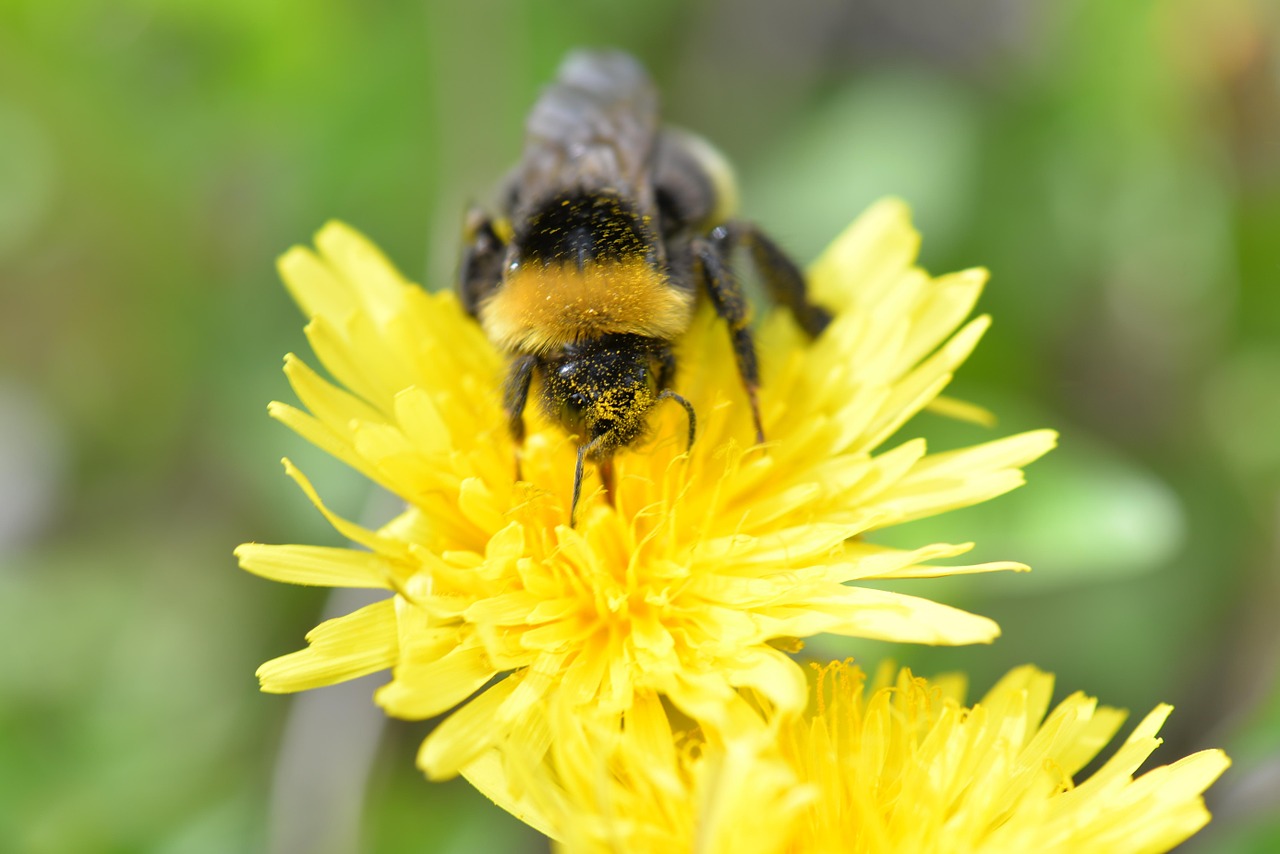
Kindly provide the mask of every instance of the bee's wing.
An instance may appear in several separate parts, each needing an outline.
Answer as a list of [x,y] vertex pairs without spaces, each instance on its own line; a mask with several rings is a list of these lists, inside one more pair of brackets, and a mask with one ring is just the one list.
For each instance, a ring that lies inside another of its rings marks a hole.
[[527,121],[525,154],[520,170],[524,190],[534,197],[548,190],[575,187],[588,190],[610,188],[632,197],[648,195],[655,138],[659,125],[659,106],[657,92],[645,70],[632,56],[616,51],[574,51],[563,62],[555,80],[535,105]]

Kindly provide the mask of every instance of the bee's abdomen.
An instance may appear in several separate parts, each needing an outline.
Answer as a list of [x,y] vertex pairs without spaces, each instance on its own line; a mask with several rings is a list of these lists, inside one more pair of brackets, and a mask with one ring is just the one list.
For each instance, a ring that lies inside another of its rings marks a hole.
[[737,213],[738,193],[732,168],[722,154],[702,137],[681,129],[666,126],[659,137],[655,158],[654,181],[657,201],[667,230],[678,232],[684,230],[705,231],[733,217]]

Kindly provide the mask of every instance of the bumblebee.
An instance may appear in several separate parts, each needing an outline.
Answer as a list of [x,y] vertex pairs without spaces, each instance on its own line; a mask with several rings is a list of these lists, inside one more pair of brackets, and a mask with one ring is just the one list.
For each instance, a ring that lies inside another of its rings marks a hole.
[[545,413],[579,440],[571,509],[573,525],[586,461],[596,463],[608,495],[613,491],[613,454],[642,437],[649,411],[662,400],[674,400],[688,411],[690,445],[696,433],[694,408],[673,389],[676,371],[674,345],[689,328],[698,300],[707,299],[726,324],[759,441],[764,439],[758,404],[759,370],[749,323],[749,305],[729,262],[736,249],[747,251],[772,297],[789,308],[808,335],[815,336],[830,322],[829,312],[809,301],[802,272],[776,244],[753,226],[733,219],[737,190],[725,159],[699,136],[660,123],[657,91],[643,68],[631,56],[615,51],[577,51],[570,53],[530,113],[522,157],[503,185],[500,215],[494,219],[475,209],[468,214],[458,285],[462,305],[479,322],[493,343],[510,356],[503,404],[515,441],[525,438],[524,412],[534,381]]

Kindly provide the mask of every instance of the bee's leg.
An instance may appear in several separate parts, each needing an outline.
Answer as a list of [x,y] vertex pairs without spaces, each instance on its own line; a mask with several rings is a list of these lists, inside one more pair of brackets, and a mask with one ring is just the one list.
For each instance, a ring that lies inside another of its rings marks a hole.
[[504,409],[507,415],[510,433],[516,444],[516,480],[522,479],[520,455],[526,433],[523,412],[526,405],[534,369],[537,363],[536,357],[532,355],[523,355],[515,359],[509,367],[504,390]]
[[728,257],[734,247],[743,246],[750,252],[752,260],[763,282],[776,302],[787,307],[792,313],[803,330],[811,337],[817,337],[831,321],[831,314],[824,308],[809,300],[803,273],[781,248],[755,226],[748,223],[730,222],[714,229],[710,239],[720,247],[722,257]]
[[675,379],[677,364],[674,351],[668,347],[658,354],[659,369],[657,375],[657,386],[660,391],[670,389]]
[[[578,448],[570,510],[570,527],[576,527],[576,510],[580,500],[584,475],[584,462],[599,448],[604,437],[602,436]],[[607,502],[612,506],[613,502],[615,479],[611,449],[596,459],[597,471],[603,486]]]
[[494,223],[482,212],[474,208],[467,213],[464,229],[464,248],[458,272],[458,290],[460,300],[465,310],[474,318],[478,318],[479,308],[484,299],[500,285],[502,280],[502,267],[506,252],[506,245],[495,229]]
[[696,414],[690,402],[673,390],[677,364],[674,351],[668,348],[659,353],[659,370],[657,376],[657,384],[659,391],[657,400],[673,399],[685,408],[688,418],[688,436],[686,452],[691,448],[696,437]]
[[710,297],[716,313],[727,322],[740,376],[747,394],[756,431],[756,443],[763,443],[764,436],[758,401],[759,371],[755,348],[749,327],[750,307],[739,285],[725,261],[721,247],[704,240],[694,240],[692,249],[700,278]]

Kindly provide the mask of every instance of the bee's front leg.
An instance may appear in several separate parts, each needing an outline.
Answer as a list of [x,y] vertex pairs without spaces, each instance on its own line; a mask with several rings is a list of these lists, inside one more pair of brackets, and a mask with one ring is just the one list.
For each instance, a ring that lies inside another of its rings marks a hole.
[[728,323],[731,341],[740,376],[747,395],[756,432],[756,443],[764,443],[764,435],[758,401],[759,367],[753,340],[749,327],[750,317],[750,305],[727,263],[724,251],[726,247],[704,239],[695,239],[691,246],[699,279],[709,295],[716,313]]
[[526,405],[537,360],[535,356],[526,354],[515,358],[509,367],[504,390],[504,409],[508,419],[508,427],[515,444],[515,458],[516,480],[522,480],[520,458],[526,431],[523,413]]

